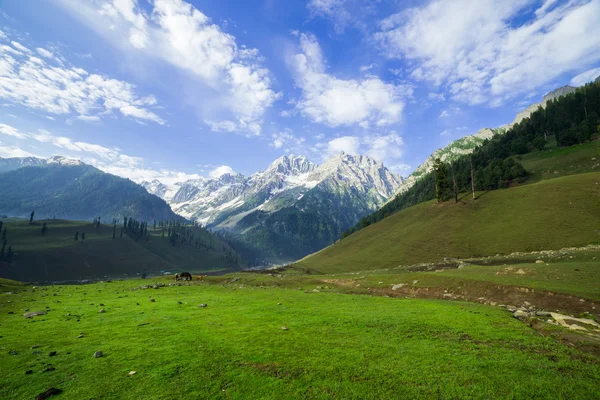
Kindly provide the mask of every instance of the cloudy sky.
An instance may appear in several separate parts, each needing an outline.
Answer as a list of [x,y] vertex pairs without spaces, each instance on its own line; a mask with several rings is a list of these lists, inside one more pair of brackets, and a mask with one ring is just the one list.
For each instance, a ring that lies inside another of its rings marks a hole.
[[516,112],[541,99],[546,92],[564,84],[579,85],[600,75],[600,0],[405,0],[41,0],[29,3],[0,1],[0,157],[64,155],[84,160],[106,171],[138,180],[157,178],[169,183],[193,177],[212,177],[232,171],[248,174],[264,169],[274,159],[288,153],[302,154],[317,163],[340,151],[370,155],[405,176],[436,149],[485,127],[495,127],[512,121]]

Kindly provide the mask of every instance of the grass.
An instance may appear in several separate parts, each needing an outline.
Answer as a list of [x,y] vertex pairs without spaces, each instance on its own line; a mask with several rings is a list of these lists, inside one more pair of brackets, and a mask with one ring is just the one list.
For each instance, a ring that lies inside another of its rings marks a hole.
[[466,194],[459,203],[447,202],[440,205],[430,201],[403,210],[359,231],[339,242],[298,262],[296,266],[324,273],[334,273],[371,270],[428,262],[436,262],[446,257],[465,258],[525,251],[546,250],[600,243],[599,227],[597,222],[600,218],[600,171],[551,179],[528,185],[484,193],[475,202]]
[[587,172],[600,171],[600,138],[590,142],[568,147],[558,147],[554,139],[551,139],[544,150],[532,152],[519,157],[519,160],[530,175],[528,182],[537,182],[541,180],[554,178],[562,176],[585,173]]
[[[597,395],[600,366],[596,357],[581,353],[548,337],[544,337],[500,309],[473,303],[390,298],[297,290],[317,277],[288,275],[277,279],[290,281],[288,288],[262,287],[245,283],[227,284],[232,278],[211,278],[211,283],[194,283],[187,286],[140,290],[132,289],[156,281],[142,280],[118,281],[79,286],[16,286],[15,293],[0,293],[0,398],[31,398],[51,387],[64,390],[57,398],[74,399],[93,398],[148,399],[203,398],[362,398],[482,398],[592,398]],[[48,309],[47,315],[24,319],[22,315],[26,309],[33,311]],[[96,350],[105,352],[102,358],[91,357]],[[57,356],[49,357],[49,351],[57,351]],[[197,307],[199,303],[208,303],[206,308]]]
[[[0,265],[0,276],[25,281],[53,281],[96,278],[106,276],[118,277],[131,276],[141,273],[160,273],[160,271],[177,271],[188,270],[196,272],[226,270],[231,266],[222,260],[223,246],[230,248],[224,242],[205,231],[196,230],[204,242],[212,244],[213,250],[198,249],[192,246],[172,246],[166,238],[162,238],[159,229],[155,233],[150,227],[150,238],[136,241],[125,234],[119,238],[121,227],[117,226],[116,240],[112,239],[113,225],[102,225],[97,229],[91,223],[84,221],[50,220],[36,221],[33,225],[21,219],[10,219],[3,221],[7,231],[7,246],[11,245],[16,254],[15,260],[11,266]],[[44,237],[41,232],[43,222],[47,223],[48,231]],[[74,241],[75,231],[79,231],[80,241]],[[85,242],[81,241],[81,232],[86,233]]]

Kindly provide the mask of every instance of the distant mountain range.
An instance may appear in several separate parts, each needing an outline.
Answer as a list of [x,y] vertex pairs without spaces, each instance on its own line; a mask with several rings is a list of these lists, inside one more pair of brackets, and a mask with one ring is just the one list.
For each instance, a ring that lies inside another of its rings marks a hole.
[[319,165],[311,162],[302,156],[284,156],[276,160],[265,170],[249,176],[227,174],[212,180],[192,180],[169,186],[157,181],[141,183],[149,192],[165,199],[177,214],[194,219],[211,228],[225,231],[235,235],[269,259],[280,262],[293,260],[320,249],[334,242],[344,230],[356,223],[359,219],[380,207],[396,192],[403,179],[389,171],[383,164],[365,156],[355,156],[342,153]]
[[24,158],[0,158],[0,213],[12,216],[28,217],[31,211],[35,211],[36,218],[59,218],[85,220],[91,220],[99,215],[103,221],[109,222],[116,218],[120,220],[126,216],[141,220],[161,220],[182,218],[173,212],[165,201],[156,196],[150,194],[143,188],[129,180],[105,173],[80,161],[58,156],[47,159],[30,157]]
[[550,92],[544,96],[541,102],[533,104],[517,114],[514,120],[510,123],[497,128],[483,128],[473,135],[466,136],[455,141],[443,148],[437,150],[433,153],[407,177],[397,191],[396,195],[402,193],[409,189],[422,177],[426,175],[433,170],[434,160],[438,158],[442,161],[446,163],[454,161],[463,155],[471,153],[487,139],[499,134],[503,134],[508,131],[511,127],[528,117],[540,107],[544,108],[549,101],[574,92],[578,88],[570,86],[564,86]]
[[61,165],[66,166],[81,166],[85,164],[81,161],[60,156],[54,156],[47,159],[33,157],[13,158],[0,158],[0,173],[6,172],[18,169],[23,167],[36,166]]

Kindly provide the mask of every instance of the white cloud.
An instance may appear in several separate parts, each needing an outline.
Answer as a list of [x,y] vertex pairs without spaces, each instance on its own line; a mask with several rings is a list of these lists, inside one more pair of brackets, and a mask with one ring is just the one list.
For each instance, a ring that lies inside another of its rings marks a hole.
[[389,166],[389,169],[396,173],[401,175],[402,176],[406,176],[411,172],[412,168],[410,165],[403,163],[400,164]]
[[284,146],[292,146],[295,148],[302,145],[305,141],[305,138],[301,137],[297,137],[293,134],[292,130],[286,128],[284,131],[279,132],[272,135],[272,140],[269,144],[270,147],[273,147],[278,149]]
[[0,157],[4,158],[23,157],[36,157],[38,156],[34,154],[17,147],[11,146],[7,146],[0,142]]
[[[533,0],[518,0],[510,1],[482,0],[475,2],[468,0],[443,1],[437,0],[418,8],[413,8],[391,16],[380,23],[381,31],[374,36],[389,57],[413,60],[417,62],[410,75],[417,80],[428,80],[445,86],[454,100],[471,104],[487,103],[491,105],[498,105],[520,94],[529,92],[549,83],[563,74],[584,70],[600,60],[600,25],[597,20],[600,13],[600,0],[572,0],[568,2],[547,1],[535,9],[537,2]],[[530,10],[535,10],[534,18],[528,20],[520,17]]]
[[450,136],[451,132],[449,130],[445,130],[441,132],[440,135],[441,136]]
[[301,53],[294,55],[289,61],[296,75],[296,83],[302,90],[302,98],[297,102],[296,107],[300,112],[314,122],[323,123],[332,127],[368,122],[380,127],[396,123],[400,120],[404,104],[400,96],[412,94],[412,88],[385,83],[376,77],[369,77],[363,80],[342,80],[326,73],[326,68],[320,47],[314,35],[300,34],[300,41]]
[[354,20],[350,12],[346,10],[344,6],[346,2],[345,0],[310,0],[307,5],[308,8],[313,16],[318,16],[333,19],[335,31],[340,34],[344,32],[345,28]]
[[[0,97],[29,108],[41,110],[53,114],[78,116],[82,119],[91,118],[98,119],[100,114],[117,112],[124,116],[139,120],[152,121],[162,125],[164,121],[146,107],[157,104],[153,96],[139,97],[135,92],[135,87],[129,83],[98,74],[90,74],[82,68],[67,67],[22,54],[22,50],[0,45]],[[39,54],[43,53],[42,49],[38,49]]]
[[428,93],[428,98],[429,100],[438,101],[445,101],[446,99],[444,94],[442,93]]
[[28,54],[32,53],[30,52],[32,51],[18,42],[14,41],[11,41],[12,46],[18,50],[18,51]]
[[375,64],[372,64],[368,65],[362,66],[358,69],[362,72],[365,72],[370,70],[376,66]]
[[446,110],[442,110],[442,111],[439,116],[439,118],[443,118],[448,117],[450,116],[449,112]]
[[[212,121],[236,121],[237,128],[224,131],[237,131],[244,130],[253,134],[259,133],[263,115],[282,94],[274,91],[270,71],[261,66],[262,58],[257,50],[238,46],[234,36],[225,32],[206,15],[187,2],[180,0],[153,0],[151,14],[147,15],[138,5],[137,0],[102,0],[85,2],[78,0],[56,0],[61,4],[133,56],[137,55],[160,59],[186,73],[186,78],[193,77],[192,81],[202,85],[202,101],[194,102],[201,109],[202,119],[212,125]],[[129,39],[124,42],[123,34]]]
[[[112,149],[101,145],[74,140],[67,137],[54,135],[44,129],[34,133],[23,133],[16,128],[5,124],[0,124],[0,133],[45,145],[53,146],[53,149],[46,153],[62,155],[71,158],[78,159],[103,171],[138,182],[157,179],[166,184],[170,184],[191,179],[201,179],[199,174],[189,174],[181,172],[163,169],[159,170],[144,168],[144,158],[127,155],[115,148]],[[0,157],[26,157],[33,156],[43,158],[44,156],[36,155],[15,146],[9,146],[0,142]]]
[[403,154],[403,149],[404,143],[402,137],[393,131],[386,135],[374,135],[368,136],[363,139],[364,144],[367,148],[365,154],[374,159],[384,162],[398,160]]
[[54,57],[53,53],[43,48],[36,48],[36,51],[41,55],[46,58],[50,59],[54,59]]
[[326,151],[328,157],[342,152],[355,155],[359,154],[360,146],[360,141],[358,137],[350,136],[343,136],[345,137],[336,138],[328,142]]
[[218,121],[213,121],[205,120],[205,122],[213,132],[226,132],[239,134],[248,137],[253,137],[261,135],[261,126],[260,122],[247,122],[243,120],[236,122],[228,120]]
[[4,124],[0,123],[0,134],[15,137],[18,139],[24,139],[28,136],[20,132],[15,128],[9,125]]
[[223,175],[228,174],[234,175],[235,171],[230,167],[225,165],[222,165],[218,167],[209,172],[209,177],[213,179],[219,178]]
[[349,154],[358,155],[363,154],[389,165],[395,165],[399,162],[403,155],[404,142],[401,136],[392,130],[387,134],[374,134],[362,136],[345,136],[333,139],[327,142],[326,146],[316,146],[317,150],[322,147],[322,158],[328,158],[341,152]]
[[581,73],[576,76],[571,80],[570,84],[573,86],[582,86],[589,82],[593,81],[600,76],[600,67],[596,68],[594,68]]
[[81,115],[76,117],[78,119],[87,122],[97,122],[101,120],[99,116],[91,116]]

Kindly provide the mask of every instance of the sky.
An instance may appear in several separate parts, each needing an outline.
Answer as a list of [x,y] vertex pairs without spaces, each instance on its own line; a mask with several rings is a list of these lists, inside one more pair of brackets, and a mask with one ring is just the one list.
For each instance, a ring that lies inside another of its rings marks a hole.
[[194,178],[211,178],[234,172],[248,175],[265,168],[281,155],[298,154],[318,163],[342,151],[371,156],[405,177],[436,149],[485,127],[497,127],[512,121],[517,112],[540,100],[545,93],[563,85],[581,85],[600,75],[600,0],[185,0],[43,0],[27,2],[0,0],[0,157],[48,156],[59,155],[80,159],[103,170],[136,181],[158,179],[167,184]]

